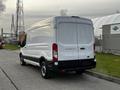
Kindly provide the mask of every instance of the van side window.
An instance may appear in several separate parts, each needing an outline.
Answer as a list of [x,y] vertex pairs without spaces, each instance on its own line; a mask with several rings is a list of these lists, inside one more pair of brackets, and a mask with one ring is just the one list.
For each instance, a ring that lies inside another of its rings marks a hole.
[[50,42],[50,41],[53,36],[53,30],[48,26],[43,27],[39,28],[29,31],[28,39],[27,43],[29,44],[40,43]]

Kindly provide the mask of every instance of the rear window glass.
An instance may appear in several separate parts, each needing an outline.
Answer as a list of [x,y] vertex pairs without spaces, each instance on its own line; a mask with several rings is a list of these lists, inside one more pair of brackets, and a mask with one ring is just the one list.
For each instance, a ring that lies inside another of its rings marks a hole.
[[94,37],[93,35],[94,35],[93,27],[91,25],[87,24],[78,24],[78,43],[81,44],[88,44],[92,42]]
[[60,43],[67,44],[78,44],[76,43],[83,44],[88,44],[92,42],[94,33],[92,25],[86,24],[72,23],[60,23],[58,27],[58,38]]
[[58,35],[59,39],[58,37],[59,40],[57,40],[61,43],[66,44],[76,44],[77,43],[77,39],[76,35],[77,33],[76,32],[76,28],[77,28],[75,23],[60,23],[58,27]]

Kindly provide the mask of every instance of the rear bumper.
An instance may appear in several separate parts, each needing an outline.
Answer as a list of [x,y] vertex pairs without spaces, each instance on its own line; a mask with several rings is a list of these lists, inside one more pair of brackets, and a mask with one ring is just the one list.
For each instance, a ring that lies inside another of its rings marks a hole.
[[95,59],[89,59],[85,60],[70,60],[64,61],[52,62],[48,62],[48,68],[49,66],[50,70],[55,71],[63,71],[61,70],[65,71],[69,71],[82,70],[91,69],[96,67],[96,63]]

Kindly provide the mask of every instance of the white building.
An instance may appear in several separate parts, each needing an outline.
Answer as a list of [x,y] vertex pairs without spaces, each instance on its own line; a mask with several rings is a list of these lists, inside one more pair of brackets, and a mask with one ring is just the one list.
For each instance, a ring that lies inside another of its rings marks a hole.
[[104,25],[113,24],[120,23],[120,13],[117,14],[109,15],[108,16],[100,17],[92,19],[94,25],[95,31],[95,35],[98,36],[102,35],[102,26]]

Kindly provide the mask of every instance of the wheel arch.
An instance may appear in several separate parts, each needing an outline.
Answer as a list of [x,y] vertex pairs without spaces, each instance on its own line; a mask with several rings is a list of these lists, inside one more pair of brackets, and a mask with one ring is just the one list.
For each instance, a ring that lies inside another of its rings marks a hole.
[[45,61],[46,63],[47,59],[43,56],[41,56],[39,60],[39,62],[40,66],[42,62]]

